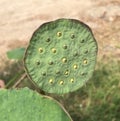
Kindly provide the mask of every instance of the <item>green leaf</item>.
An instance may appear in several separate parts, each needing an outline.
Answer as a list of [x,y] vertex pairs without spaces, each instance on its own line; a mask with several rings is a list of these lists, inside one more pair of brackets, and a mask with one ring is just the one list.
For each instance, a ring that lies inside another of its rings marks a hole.
[[0,91],[0,121],[72,121],[72,120],[69,115],[65,110],[58,102],[53,99],[49,97],[38,94],[38,93],[27,88],[23,88],[25,89],[18,89],[20,90],[14,89],[10,90],[2,89]]
[[7,52],[7,56],[9,59],[22,60],[25,52],[25,48],[18,48],[11,50]]

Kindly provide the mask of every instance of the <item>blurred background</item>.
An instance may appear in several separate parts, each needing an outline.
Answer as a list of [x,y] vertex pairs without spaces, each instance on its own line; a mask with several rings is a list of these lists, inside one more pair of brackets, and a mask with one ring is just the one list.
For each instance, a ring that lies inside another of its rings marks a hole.
[[[68,0],[28,0],[24,1],[18,0],[0,0],[0,79],[4,80],[6,86],[12,80],[18,80],[19,75],[20,75],[23,68],[22,63],[14,60],[9,60],[7,57],[6,52],[12,49],[19,47],[24,47],[26,48],[33,33],[40,25],[46,22],[54,20],[60,18],[70,18],[77,19],[87,24],[92,30],[97,41],[98,45],[98,57],[95,71],[93,76],[87,84],[79,90],[73,93],[65,95],[64,97],[59,97],[52,95],[54,97],[62,103],[68,111],[74,120],[75,121],[120,121],[120,0],[76,0],[72,1]],[[20,87],[28,86],[28,85],[32,88],[30,84],[25,81],[24,83],[17,85]],[[8,88],[12,88],[9,85]]]

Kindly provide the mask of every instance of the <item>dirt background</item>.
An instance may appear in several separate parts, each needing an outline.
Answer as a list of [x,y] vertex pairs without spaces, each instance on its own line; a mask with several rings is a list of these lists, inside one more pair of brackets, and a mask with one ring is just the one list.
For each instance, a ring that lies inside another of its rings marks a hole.
[[[9,62],[6,56],[6,52],[14,48],[19,47],[26,47],[33,33],[39,26],[45,22],[57,19],[58,18],[73,18],[82,21],[91,27],[92,30],[98,43],[99,48],[98,59],[102,59],[106,57],[110,57],[113,59],[119,59],[120,61],[120,0],[76,0],[72,1],[68,0],[25,0],[27,1],[19,0],[0,0],[0,73],[3,73],[2,72],[6,66],[8,66]],[[7,64],[4,62],[8,62]]]

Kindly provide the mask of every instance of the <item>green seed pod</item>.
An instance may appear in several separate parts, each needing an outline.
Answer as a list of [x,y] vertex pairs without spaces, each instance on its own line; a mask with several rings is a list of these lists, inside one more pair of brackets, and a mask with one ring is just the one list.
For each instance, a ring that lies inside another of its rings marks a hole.
[[[49,93],[53,93],[62,94],[75,91],[76,90],[83,86],[91,77],[93,73],[95,66],[97,54],[97,43],[93,35],[91,30],[88,26],[81,22],[77,20],[71,19],[59,19],[54,21],[46,23],[40,26],[34,33],[31,39],[28,47],[25,54],[24,61],[25,70],[32,81],[36,84],[43,90]],[[34,64],[36,59],[40,64],[38,62],[38,65]],[[47,73],[45,75],[41,75],[41,72]],[[56,73],[59,69],[60,74]],[[30,52],[31,54],[27,53]]]
[[15,89],[11,90],[1,89],[0,92],[0,121],[72,121],[71,117],[69,115],[66,111],[58,102],[51,98],[47,96],[43,96],[34,91],[31,90],[27,88],[22,89],[17,90]]

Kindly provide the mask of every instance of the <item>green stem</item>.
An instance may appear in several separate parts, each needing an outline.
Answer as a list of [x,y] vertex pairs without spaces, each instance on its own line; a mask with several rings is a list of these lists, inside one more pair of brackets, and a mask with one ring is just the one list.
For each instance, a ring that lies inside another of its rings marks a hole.
[[11,87],[13,84],[14,86],[14,84],[18,78],[22,77],[20,76],[24,73],[23,69],[21,72],[16,74],[6,85],[5,88],[7,89]]

